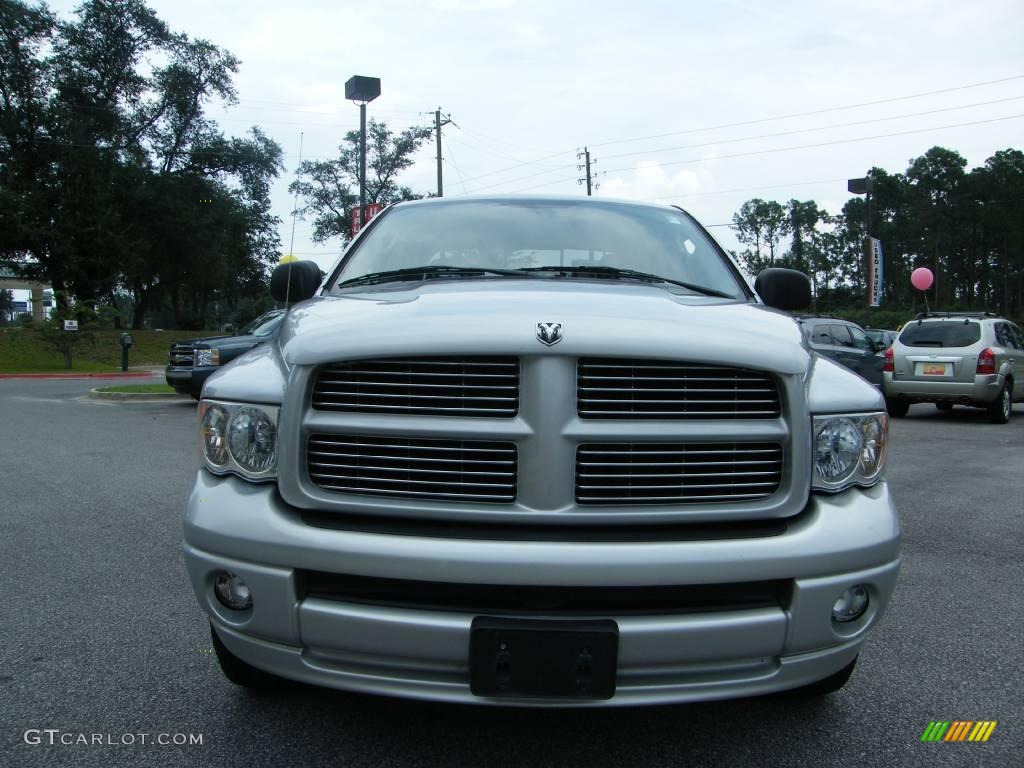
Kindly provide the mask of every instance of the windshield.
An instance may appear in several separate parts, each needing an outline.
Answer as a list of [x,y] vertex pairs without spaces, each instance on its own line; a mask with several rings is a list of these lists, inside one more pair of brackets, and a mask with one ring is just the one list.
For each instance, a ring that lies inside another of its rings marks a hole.
[[699,229],[688,215],[678,211],[610,203],[532,200],[528,201],[471,201],[399,207],[387,213],[349,255],[333,285],[375,273],[423,267],[444,267],[512,270],[543,267],[608,268],[633,270],[717,291],[738,299],[747,298],[738,277],[716,246]]
[[250,335],[263,336],[268,335],[273,332],[285,316],[285,312],[281,310],[276,310],[266,313],[260,316],[241,329],[237,335]]
[[902,332],[899,338],[900,342],[906,346],[929,347],[964,347],[969,346],[979,341],[981,329],[980,324],[976,322],[961,322],[935,321],[937,322],[910,323]]

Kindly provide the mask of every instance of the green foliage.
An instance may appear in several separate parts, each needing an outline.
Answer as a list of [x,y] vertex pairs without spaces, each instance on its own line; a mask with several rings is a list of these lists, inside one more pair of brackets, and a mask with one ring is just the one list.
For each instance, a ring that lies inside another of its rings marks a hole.
[[58,21],[44,5],[29,5],[18,0],[0,0],[0,154],[0,258],[24,275],[51,282],[55,289],[84,301],[115,305],[119,294],[131,295],[133,327],[141,326],[149,310],[168,305],[176,316],[205,315],[209,302],[232,301],[261,288],[268,266],[278,253],[277,218],[270,214],[269,182],[282,168],[280,147],[255,128],[244,138],[227,138],[203,112],[214,102],[233,103],[238,58],[211,43],[170,30],[142,0],[85,0],[70,21]]
[[[1010,316],[1024,316],[1024,152],[1014,149],[999,150],[982,165],[967,172],[967,160],[954,151],[935,146],[910,162],[905,173],[892,174],[876,167],[869,172],[873,187],[869,212],[865,197],[851,197],[838,214],[830,215],[813,201],[790,200],[786,207],[774,201],[748,200],[733,217],[733,229],[746,249],[737,255],[741,263],[752,275],[771,264],[799,268],[811,276],[818,312],[860,306],[867,312],[877,312],[866,307],[866,278],[863,246],[866,214],[870,215],[870,234],[882,241],[885,260],[885,288],[883,304],[905,320],[924,309],[924,296],[910,286],[910,273],[918,266],[930,267],[937,279],[927,298],[931,309],[995,310]],[[779,241],[789,236],[789,248],[780,253]]]
[[[312,240],[322,242],[336,237],[346,241],[350,238],[352,211],[359,204],[359,131],[349,131],[339,149],[339,158],[328,161],[304,161],[296,171],[297,177],[288,190],[302,198],[304,205],[296,211],[300,219],[312,215],[314,226]],[[432,135],[429,127],[414,127],[395,134],[385,124],[371,119],[367,127],[367,173],[366,198],[368,203],[388,204],[417,197],[410,188],[398,185],[398,174],[412,165],[416,151]]]
[[14,311],[14,303],[13,292],[10,290],[0,290],[0,323],[6,322],[8,318]]
[[755,274],[765,268],[775,266],[780,241],[788,234],[790,224],[785,210],[779,203],[756,198],[746,202],[733,217],[733,227],[740,242],[748,247],[739,254],[740,262],[751,274]]

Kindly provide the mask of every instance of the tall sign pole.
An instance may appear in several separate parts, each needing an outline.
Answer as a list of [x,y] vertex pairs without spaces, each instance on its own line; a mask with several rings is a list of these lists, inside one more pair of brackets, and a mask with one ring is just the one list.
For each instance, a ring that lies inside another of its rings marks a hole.
[[358,217],[361,226],[365,220],[366,206],[366,105],[380,95],[381,91],[380,78],[360,76],[354,76],[345,83],[345,98],[358,103],[360,108],[360,161],[359,184],[360,189]]

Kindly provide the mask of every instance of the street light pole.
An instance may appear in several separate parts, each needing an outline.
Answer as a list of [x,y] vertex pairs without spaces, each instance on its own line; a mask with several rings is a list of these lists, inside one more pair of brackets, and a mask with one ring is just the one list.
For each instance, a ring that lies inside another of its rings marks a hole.
[[360,162],[359,185],[359,209],[360,227],[362,227],[366,208],[366,101],[359,104],[360,112]]
[[360,189],[358,218],[360,229],[365,222],[366,204],[366,105],[380,95],[381,91],[380,78],[360,76],[352,76],[345,84],[345,98],[358,103],[360,108],[360,161],[359,184]]

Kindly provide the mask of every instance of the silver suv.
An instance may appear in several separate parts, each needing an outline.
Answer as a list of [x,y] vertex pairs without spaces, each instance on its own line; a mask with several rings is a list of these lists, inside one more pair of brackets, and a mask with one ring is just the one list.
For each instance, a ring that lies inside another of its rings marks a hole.
[[886,352],[883,385],[888,412],[895,417],[905,416],[912,403],[932,402],[941,410],[951,410],[956,404],[985,408],[992,422],[1002,424],[1008,421],[1012,412],[1012,403],[1024,401],[1024,337],[1017,324],[988,313],[934,313],[920,315],[903,328],[898,338]]
[[202,459],[184,515],[184,556],[195,595],[210,619],[217,656],[228,679],[245,686],[265,686],[282,677],[342,689],[444,701],[547,706],[645,704],[728,698],[795,688],[828,693],[847,682],[866,637],[884,614],[899,570],[899,523],[884,475],[888,424],[881,391],[835,362],[813,354],[789,312],[809,304],[809,281],[797,271],[765,270],[752,291],[728,255],[691,216],[678,208],[583,198],[456,198],[398,204],[378,215],[356,238],[324,281],[312,261],[277,267],[270,282],[274,296],[296,300],[277,336],[209,377],[198,412]]

